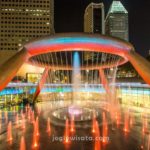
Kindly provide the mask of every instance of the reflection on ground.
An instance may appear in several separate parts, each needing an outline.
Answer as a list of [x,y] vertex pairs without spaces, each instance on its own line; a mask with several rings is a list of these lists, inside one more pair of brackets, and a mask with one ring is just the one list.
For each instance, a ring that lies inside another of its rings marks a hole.
[[[33,149],[56,150],[70,150],[94,150],[98,149],[109,150],[136,150],[140,149],[149,150],[150,145],[149,122],[149,111],[141,108],[140,110],[135,107],[128,108],[123,106],[117,111],[113,112],[109,106],[105,103],[90,101],[82,102],[82,107],[93,109],[93,117],[89,120],[84,120],[80,122],[80,120],[75,121],[73,117],[60,119],[60,122],[58,117],[56,122],[56,120],[52,118],[51,114],[56,110],[62,108],[68,108],[71,102],[69,101],[60,101],[56,102],[47,102],[39,103],[33,108],[29,106],[23,107],[14,107],[0,111],[0,149],[3,150],[15,150],[19,149],[22,150],[26,147],[27,150]],[[80,118],[85,117],[81,115]],[[66,139],[67,136],[68,142]],[[78,103],[80,104],[80,100]]]

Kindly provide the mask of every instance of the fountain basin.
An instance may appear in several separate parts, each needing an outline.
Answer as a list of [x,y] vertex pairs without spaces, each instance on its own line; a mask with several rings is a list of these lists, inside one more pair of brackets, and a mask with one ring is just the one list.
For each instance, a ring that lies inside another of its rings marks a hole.
[[88,121],[92,120],[93,116],[93,112],[96,112],[94,113],[97,118],[99,116],[99,112],[96,110],[91,108],[87,108],[77,107],[79,108],[71,106],[69,107],[60,108],[58,109],[53,111],[52,113],[52,117],[56,118],[60,120],[65,121],[67,119],[71,119],[72,116],[74,116],[74,121],[77,122]]

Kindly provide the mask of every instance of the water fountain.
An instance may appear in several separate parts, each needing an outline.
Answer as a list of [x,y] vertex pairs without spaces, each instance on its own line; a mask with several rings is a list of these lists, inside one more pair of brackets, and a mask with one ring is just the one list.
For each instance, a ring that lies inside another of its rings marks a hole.
[[48,134],[49,137],[51,133],[50,121],[50,118],[48,116],[47,123],[47,127],[46,131]]
[[67,144],[70,142],[69,139],[69,121],[70,120],[66,119],[65,128],[64,139],[64,143]]
[[20,150],[26,150],[26,146],[24,136],[21,137],[20,146]]
[[106,143],[107,142],[106,139],[107,136],[108,138],[108,127],[107,123],[106,116],[105,112],[103,112],[103,120],[102,125],[103,123],[102,129],[103,141],[101,142]]
[[36,131],[36,136],[39,136],[40,135],[39,130],[39,121],[38,117],[36,117],[35,126],[35,131],[36,129],[35,133]]
[[15,118],[16,124],[17,128],[19,124],[19,117],[17,112],[16,116],[16,120]]
[[80,88],[81,83],[81,79],[80,64],[80,57],[78,52],[74,52],[73,57],[73,67],[72,78],[73,92],[73,99],[72,97],[73,104],[71,105],[76,105],[76,103],[75,102],[79,100],[80,100],[80,96],[79,92],[81,87]]
[[34,115],[34,111],[31,111],[31,123],[34,123],[35,118]]
[[38,143],[37,129],[37,127],[36,120],[33,125],[34,129],[33,130],[33,146],[32,144],[33,149],[35,149],[39,146]]
[[73,134],[75,131],[75,126],[74,119],[74,115],[72,115],[71,118],[70,130]]
[[25,133],[26,123],[25,116],[26,115],[22,114],[22,126],[21,127]]
[[148,124],[147,115],[144,115],[142,119],[143,120],[142,123],[142,131],[144,135],[147,131],[148,129]]
[[8,121],[8,113],[9,112],[5,111],[5,122],[7,125]]
[[12,143],[13,138],[12,135],[12,123],[10,122],[8,123],[7,132],[7,140],[11,145]]
[[95,146],[94,150],[101,150],[101,145],[100,136],[100,132],[98,122],[96,120],[95,125]]
[[127,111],[124,116],[124,132],[129,132],[129,112]]
[[[117,96],[115,80],[116,78],[117,66],[126,62],[127,58],[123,55],[132,48],[126,43],[118,41],[114,41],[101,38],[100,39],[88,37],[80,38],[75,36],[72,43],[69,37],[64,37],[58,38],[55,42],[55,38],[44,41],[38,41],[32,44],[26,45],[26,49],[30,52],[32,57],[29,58],[29,62],[35,65],[41,66],[45,68],[43,75],[45,79],[42,77],[37,87],[39,91],[34,93],[39,93],[42,91],[38,98],[47,99],[52,102],[47,102],[47,106],[44,106],[44,109],[38,107],[35,114],[41,116],[45,119],[45,124],[44,133],[46,131],[51,138],[51,132],[60,126],[65,130],[64,135],[64,142],[66,145],[70,144],[69,136],[77,134],[81,130],[85,130],[92,131],[92,133],[87,133],[96,138],[103,136],[103,146],[107,142],[106,139],[111,132],[117,131],[116,127],[126,133],[130,134],[131,128],[134,125],[132,117],[128,111],[124,113],[120,108],[118,101],[116,97]],[[26,124],[33,122],[33,143],[32,148],[37,149],[40,145],[40,139],[41,137],[39,131],[39,118],[34,116],[34,112],[27,106],[25,109],[25,117],[23,113],[21,113],[22,119],[22,123],[25,123],[25,118],[29,119]],[[143,120],[143,125],[142,129],[144,133],[148,132],[148,122],[145,117]],[[95,150],[101,150],[101,140],[95,140],[94,147]],[[12,141],[11,123],[8,124],[8,141]],[[20,150],[24,150],[24,138],[21,138]],[[22,128],[25,129],[25,124],[22,124]],[[50,125],[50,121],[53,126],[52,129]],[[111,125],[113,130],[109,130]],[[124,120],[121,118],[124,114]],[[89,53],[89,57],[85,56]],[[100,97],[96,97],[99,93]],[[103,134],[99,134],[101,130]]]
[[93,112],[93,116],[92,125],[92,133],[95,133],[96,131],[96,119],[95,112]]

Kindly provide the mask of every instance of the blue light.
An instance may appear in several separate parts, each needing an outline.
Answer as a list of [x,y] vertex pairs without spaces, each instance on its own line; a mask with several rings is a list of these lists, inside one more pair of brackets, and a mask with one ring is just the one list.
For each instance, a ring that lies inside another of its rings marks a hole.
[[18,94],[22,94],[24,92],[23,89],[23,88],[16,89],[14,88],[6,88],[8,89],[4,89],[4,90],[0,92],[0,96],[4,95],[8,95],[15,94],[13,95]]

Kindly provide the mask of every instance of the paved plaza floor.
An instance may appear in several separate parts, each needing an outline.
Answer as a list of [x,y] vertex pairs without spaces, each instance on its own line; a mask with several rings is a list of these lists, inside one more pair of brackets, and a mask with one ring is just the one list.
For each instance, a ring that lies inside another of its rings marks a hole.
[[[103,143],[100,139],[100,145],[97,149],[95,139],[90,127],[86,128],[78,128],[77,129],[75,125],[75,130],[73,133],[69,133],[69,143],[66,144],[64,140],[63,141],[66,129],[66,125],[62,126],[54,124],[51,121],[50,126],[50,133],[47,132],[47,120],[52,110],[56,109],[56,107],[62,107],[56,103],[43,103],[38,105],[38,107],[34,108],[27,106],[23,108],[8,110],[1,110],[0,115],[1,113],[0,140],[0,150],[25,150],[24,147],[26,147],[26,150],[34,149],[39,150],[95,150],[99,149],[106,150],[141,150],[139,149],[149,150],[150,142],[149,129],[148,131],[149,123],[147,119],[147,128],[145,132],[142,132],[143,128],[141,114],[137,112],[132,112],[133,121],[131,127],[129,119],[128,121],[129,125],[128,130],[130,131],[126,132],[124,130],[124,125],[123,118],[118,125],[114,122],[113,124],[109,122],[108,127],[107,142]],[[34,137],[35,121],[38,117],[38,122],[39,134],[37,140],[37,145],[38,146],[34,147]],[[10,141],[8,140],[9,136],[8,131],[9,133],[8,125],[11,120],[12,128],[11,127],[12,136],[12,140]],[[103,127],[101,124],[99,127],[99,137],[103,137],[102,132],[103,134]],[[25,145],[21,147],[21,137],[24,137],[25,141]]]

